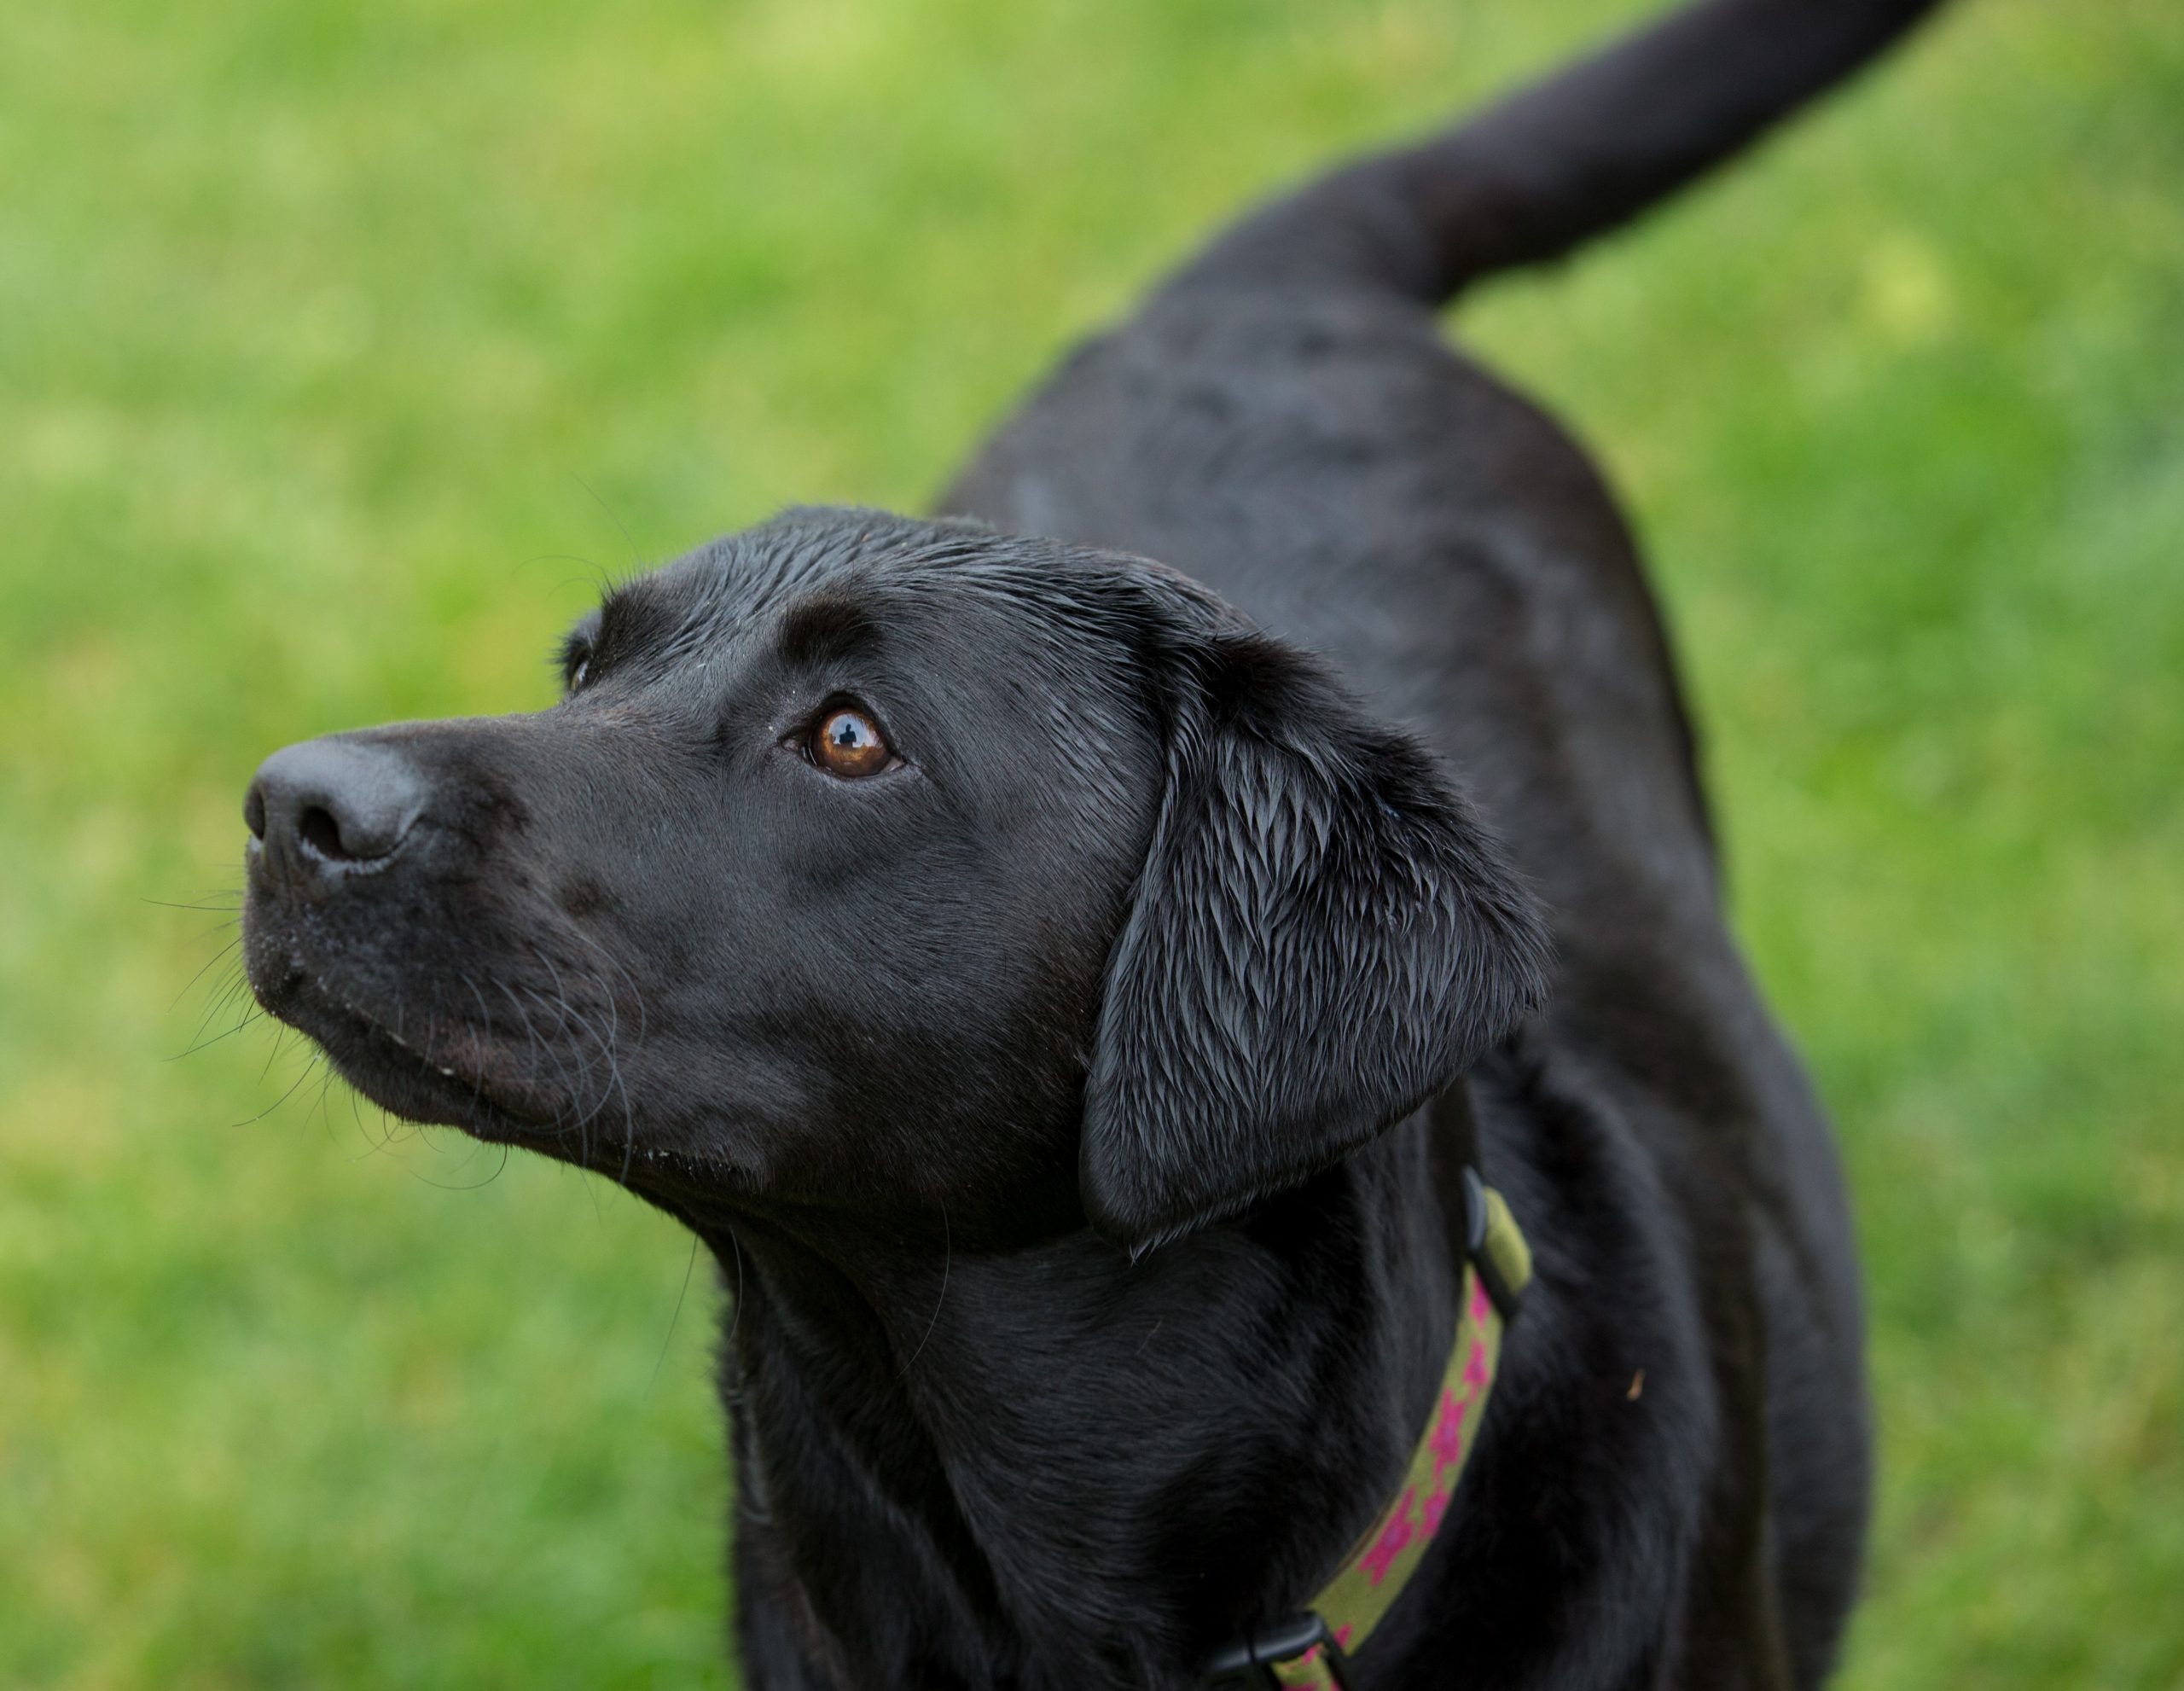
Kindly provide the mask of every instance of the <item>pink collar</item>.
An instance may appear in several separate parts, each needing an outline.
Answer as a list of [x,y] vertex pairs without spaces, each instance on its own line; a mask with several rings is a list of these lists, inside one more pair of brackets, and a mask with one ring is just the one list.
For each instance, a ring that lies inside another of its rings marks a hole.
[[1496,1378],[1505,1332],[1532,1270],[1529,1249],[1504,1200],[1467,1168],[1467,1250],[1456,1332],[1432,1411],[1394,1498],[1350,1549],[1304,1613],[1219,1653],[1208,1665],[1214,1678],[1256,1673],[1259,1682],[1297,1691],[1348,1691],[1348,1656],[1367,1641],[1421,1562],[1441,1527],[1472,1449]]

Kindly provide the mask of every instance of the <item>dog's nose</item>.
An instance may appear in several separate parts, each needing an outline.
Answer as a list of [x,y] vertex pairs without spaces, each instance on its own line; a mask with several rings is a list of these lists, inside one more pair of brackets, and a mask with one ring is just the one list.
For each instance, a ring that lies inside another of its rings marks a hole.
[[336,737],[301,742],[276,752],[260,766],[245,798],[244,820],[263,846],[265,868],[277,877],[299,883],[382,868],[410,831],[422,809],[426,785],[402,753],[388,746]]

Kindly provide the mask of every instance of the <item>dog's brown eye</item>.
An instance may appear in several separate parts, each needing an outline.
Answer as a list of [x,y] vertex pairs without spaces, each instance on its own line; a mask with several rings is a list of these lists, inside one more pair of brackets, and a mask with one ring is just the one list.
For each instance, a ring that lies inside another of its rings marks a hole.
[[879,773],[892,759],[892,751],[874,721],[861,711],[847,707],[833,710],[822,719],[809,744],[811,759],[831,774],[845,778],[855,778]]

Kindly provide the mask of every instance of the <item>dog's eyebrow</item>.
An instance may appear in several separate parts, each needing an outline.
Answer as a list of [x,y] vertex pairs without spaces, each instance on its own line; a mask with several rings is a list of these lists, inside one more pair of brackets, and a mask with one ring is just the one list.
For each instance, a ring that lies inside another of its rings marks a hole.
[[601,611],[595,608],[579,619],[563,636],[558,649],[559,660],[566,668],[589,653],[597,642],[601,621]]
[[601,659],[619,659],[666,642],[675,635],[679,619],[670,607],[641,585],[618,587],[607,594],[592,619],[589,633],[596,653]]
[[878,636],[879,624],[863,602],[836,592],[810,596],[790,608],[782,619],[779,637],[780,650],[790,661],[801,664],[844,657]]

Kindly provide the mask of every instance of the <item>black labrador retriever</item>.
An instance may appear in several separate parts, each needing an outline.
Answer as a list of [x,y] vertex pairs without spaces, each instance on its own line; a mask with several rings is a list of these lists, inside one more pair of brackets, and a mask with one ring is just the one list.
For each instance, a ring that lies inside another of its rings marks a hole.
[[1726,931],[1689,727],[1629,535],[1600,477],[1553,421],[1443,344],[1433,309],[1478,276],[1559,254],[1670,193],[1882,49],[1929,8],[1920,0],[1709,0],[1441,137],[1345,167],[1245,218],[1072,357],[986,447],[931,521],[855,509],[799,509],[615,590],[566,641],[566,698],[543,714],[391,726],[288,747],[250,787],[247,957],[257,996],[387,1110],[595,1167],[686,1222],[717,1256],[738,1308],[722,1364],[739,1482],[734,1557],[746,1682],[754,1687],[1187,1688],[1209,1681],[1399,1687],[1812,1686],[1829,1670],[1857,1579],[1870,1468],[1858,1273],[1828,1131]]

